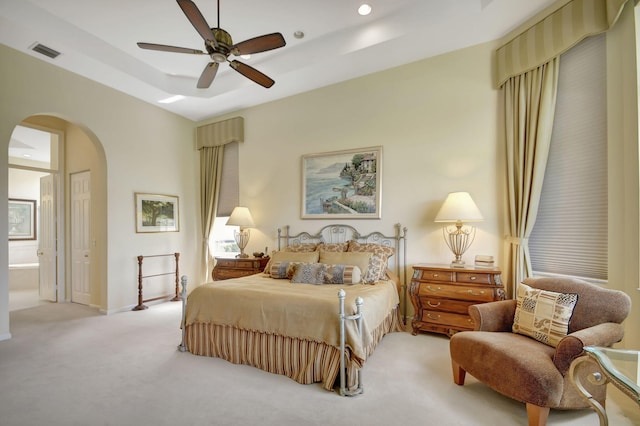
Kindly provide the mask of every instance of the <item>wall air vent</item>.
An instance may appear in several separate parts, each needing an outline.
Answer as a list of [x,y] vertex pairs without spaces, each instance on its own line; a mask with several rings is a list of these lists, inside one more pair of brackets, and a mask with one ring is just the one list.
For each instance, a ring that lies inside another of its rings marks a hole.
[[32,50],[36,52],[46,56],[52,59],[54,59],[61,54],[57,51],[51,48],[39,43],[36,43],[32,48]]

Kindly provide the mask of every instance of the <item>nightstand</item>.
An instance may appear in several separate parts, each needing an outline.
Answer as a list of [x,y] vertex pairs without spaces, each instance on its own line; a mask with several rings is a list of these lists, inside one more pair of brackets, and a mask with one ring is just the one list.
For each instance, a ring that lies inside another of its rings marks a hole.
[[262,272],[266,266],[269,260],[269,257],[256,258],[252,257],[247,258],[225,257],[216,257],[216,264],[212,272],[212,276],[213,280],[222,280],[241,277],[256,274]]
[[501,271],[496,268],[488,269],[475,267],[471,265],[461,268],[453,268],[448,265],[422,264],[413,265],[414,270],[410,286],[410,296],[414,309],[415,314],[412,322],[413,334],[416,335],[420,331],[425,331],[446,334],[450,336],[459,331],[474,329],[474,323],[468,313],[468,307],[475,304],[504,300],[505,294],[501,279]]

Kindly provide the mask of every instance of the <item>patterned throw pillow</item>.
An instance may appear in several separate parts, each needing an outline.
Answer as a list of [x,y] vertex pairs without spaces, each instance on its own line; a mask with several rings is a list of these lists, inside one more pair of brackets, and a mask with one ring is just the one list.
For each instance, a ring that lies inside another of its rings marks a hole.
[[293,275],[295,266],[301,263],[299,262],[281,261],[271,262],[269,273],[270,277],[276,279],[291,279]]
[[291,252],[313,252],[317,250],[318,244],[314,243],[301,243],[303,244],[298,244],[292,245],[285,247],[284,251]]
[[318,244],[318,248],[316,248],[320,251],[331,252],[346,252],[348,249],[348,242],[336,243],[325,243],[323,242]]
[[556,347],[562,338],[567,335],[570,321],[575,306],[578,300],[578,294],[566,294],[536,289],[521,283],[517,290],[517,302],[512,332],[529,336],[552,347]]
[[368,270],[364,278],[364,282],[368,284],[374,283],[385,278],[389,258],[395,253],[395,249],[392,247],[371,243],[359,243],[353,240],[350,240],[349,245],[348,252],[367,252],[372,253],[369,263]]
[[278,251],[274,251],[272,254],[270,259],[263,272],[270,275],[271,265],[275,262],[280,262],[284,261],[295,262],[314,263],[318,261],[319,257],[319,252],[296,252]]
[[350,265],[331,265],[319,263],[307,264],[301,263],[297,263],[292,266],[293,272],[291,279],[291,283],[324,284],[345,284],[349,285],[361,282],[361,272],[358,266]]
[[327,264],[316,263],[314,264],[299,264],[294,267],[294,272],[290,282],[294,283],[319,284],[324,284],[324,275],[327,268]]

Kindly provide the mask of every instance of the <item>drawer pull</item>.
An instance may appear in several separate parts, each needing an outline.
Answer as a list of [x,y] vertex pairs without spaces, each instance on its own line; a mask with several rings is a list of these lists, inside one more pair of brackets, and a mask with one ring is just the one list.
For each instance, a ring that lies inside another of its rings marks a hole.
[[438,303],[434,304],[430,301],[427,301],[427,304],[431,307],[436,307],[440,306],[441,302],[436,302]]
[[437,320],[440,319],[440,315],[433,315],[429,313],[428,312],[427,317],[433,320]]
[[478,278],[475,276],[471,276],[470,279],[472,281],[474,281]]
[[433,278],[437,278],[439,275],[436,273],[434,273],[433,276]]
[[472,290],[467,290],[467,294],[468,293],[475,296],[480,296],[485,294],[485,293],[482,289],[480,292],[476,293]]
[[430,291],[436,292],[441,290],[441,288],[439,287],[434,288],[428,285],[425,287]]

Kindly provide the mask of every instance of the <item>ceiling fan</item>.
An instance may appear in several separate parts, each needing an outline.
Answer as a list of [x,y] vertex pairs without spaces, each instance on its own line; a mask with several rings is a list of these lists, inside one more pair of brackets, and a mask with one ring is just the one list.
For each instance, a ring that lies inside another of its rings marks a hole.
[[211,85],[216,75],[220,63],[227,62],[235,70],[246,77],[266,88],[270,88],[275,82],[269,77],[256,69],[237,60],[228,60],[229,55],[237,56],[258,53],[283,47],[286,43],[281,33],[275,33],[263,35],[234,44],[229,33],[220,27],[220,1],[218,0],[217,5],[218,24],[216,28],[210,28],[204,17],[193,1],[189,0],[177,0],[178,4],[188,19],[200,35],[204,39],[206,52],[199,50],[188,48],[141,42],[136,43],[139,47],[144,49],[179,53],[194,54],[198,55],[203,54],[209,55],[212,61],[203,69],[196,87],[204,89]]

